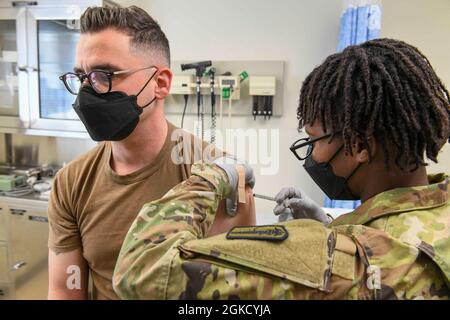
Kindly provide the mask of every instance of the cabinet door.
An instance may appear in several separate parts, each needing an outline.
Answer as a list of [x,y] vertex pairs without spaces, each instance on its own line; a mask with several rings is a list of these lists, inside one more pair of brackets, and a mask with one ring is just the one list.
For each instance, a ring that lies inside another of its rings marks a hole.
[[39,212],[28,208],[11,206],[10,209],[10,243],[11,257],[10,261],[13,279],[15,286],[15,294],[17,299],[46,299],[48,290],[48,248],[47,244],[48,238],[48,221],[46,212]]
[[0,300],[6,300],[15,299],[15,290],[13,278],[11,274],[11,253],[9,243],[9,233],[10,221],[9,216],[10,214],[6,204],[0,201]]
[[27,102],[28,102],[28,84],[26,67],[27,66],[26,44],[22,41],[26,38],[25,31],[25,24],[26,14],[23,10],[19,10],[14,8],[1,8],[0,11],[0,127],[20,127],[20,113],[23,115],[24,126],[28,125],[29,114]]
[[72,107],[76,97],[68,92],[58,77],[74,68],[76,47],[79,37],[79,22],[80,10],[71,10],[65,7],[54,8],[44,7],[27,8],[28,18],[27,32],[29,48],[28,57],[35,70],[30,76],[30,112],[31,124],[30,128],[35,129],[76,131],[85,131],[84,126],[79,120]]
[[0,300],[6,300],[15,299],[15,291],[14,284],[9,266],[9,250],[7,244],[0,242]]

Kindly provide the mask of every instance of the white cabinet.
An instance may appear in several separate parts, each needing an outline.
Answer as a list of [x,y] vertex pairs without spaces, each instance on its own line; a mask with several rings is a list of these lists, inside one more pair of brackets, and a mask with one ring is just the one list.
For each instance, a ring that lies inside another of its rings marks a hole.
[[0,299],[46,299],[48,290],[48,233],[47,202],[34,200],[27,200],[15,198],[0,197],[0,229],[4,229],[2,234],[3,240],[0,239]]
[[5,202],[0,201],[0,300],[15,299],[15,286],[13,276],[11,270],[11,255],[9,239],[9,225],[10,227],[9,217],[10,215],[8,207]]
[[[25,38],[20,39],[25,35],[18,30],[26,29],[24,17],[25,13],[17,8],[9,7],[2,7],[0,1],[0,127],[20,127],[19,119],[21,109],[24,115],[27,111],[22,109],[26,104],[28,84],[26,75],[19,71],[19,65],[26,65],[26,54],[25,56],[26,47]],[[23,53],[20,56],[19,51]]]
[[99,0],[78,1],[68,0],[13,1],[0,0],[0,131],[7,132],[19,132],[27,134],[35,134],[61,136],[88,137],[84,127],[71,106],[76,97],[66,91],[63,84],[59,79],[60,75],[73,69],[74,65],[76,45],[79,38],[79,17],[88,6],[115,5],[110,2]]

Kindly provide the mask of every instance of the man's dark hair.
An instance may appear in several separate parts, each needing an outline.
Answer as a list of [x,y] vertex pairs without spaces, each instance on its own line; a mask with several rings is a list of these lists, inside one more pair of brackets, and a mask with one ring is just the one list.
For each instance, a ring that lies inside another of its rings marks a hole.
[[345,152],[352,154],[351,147],[359,138],[367,148],[367,138],[373,135],[383,148],[387,169],[390,158],[387,144],[392,143],[395,148],[395,164],[403,170],[416,169],[424,164],[424,154],[435,163],[439,151],[450,136],[450,104],[449,93],[434,71],[427,58],[416,48],[404,42],[390,39],[377,39],[346,48],[343,52],[331,55],[319,66],[314,69],[306,78],[301,89],[299,106],[297,112],[299,123],[299,130],[306,124],[311,125],[317,121],[323,127],[324,131],[332,133],[341,130],[345,145]]
[[162,57],[168,67],[170,64],[170,52],[169,43],[159,24],[144,10],[136,6],[131,6],[126,8],[120,7],[89,7],[81,16],[80,21],[81,33],[93,33],[102,31],[108,28],[113,28],[126,34],[131,37],[131,44],[135,49],[148,50],[150,56],[156,53]]

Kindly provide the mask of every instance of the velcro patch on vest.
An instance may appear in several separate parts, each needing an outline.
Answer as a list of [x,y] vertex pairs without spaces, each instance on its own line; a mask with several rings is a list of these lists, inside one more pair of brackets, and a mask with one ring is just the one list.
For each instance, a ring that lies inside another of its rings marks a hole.
[[226,238],[229,240],[241,239],[250,240],[255,240],[278,241],[282,241],[288,238],[288,232],[286,228],[282,225],[266,225],[262,226],[235,227],[228,232]]

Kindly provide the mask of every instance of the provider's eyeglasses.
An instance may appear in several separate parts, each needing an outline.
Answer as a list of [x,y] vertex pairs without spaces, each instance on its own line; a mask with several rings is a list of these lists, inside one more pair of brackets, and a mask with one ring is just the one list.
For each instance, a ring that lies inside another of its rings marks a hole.
[[310,137],[302,138],[294,142],[290,147],[291,152],[294,154],[297,159],[301,161],[305,160],[308,156],[310,156],[312,152],[314,147],[314,143],[318,141],[332,136],[337,134],[341,132],[342,131],[337,131],[337,132],[324,135],[323,136],[312,139]]
[[64,84],[67,90],[73,95],[77,95],[81,87],[86,79],[87,79],[92,88],[98,93],[102,94],[110,92],[112,87],[112,78],[117,75],[134,73],[135,72],[152,68],[157,68],[154,66],[149,66],[149,67],[133,69],[117,71],[113,71],[101,70],[95,69],[87,73],[80,73],[68,72],[60,76],[59,78]]

